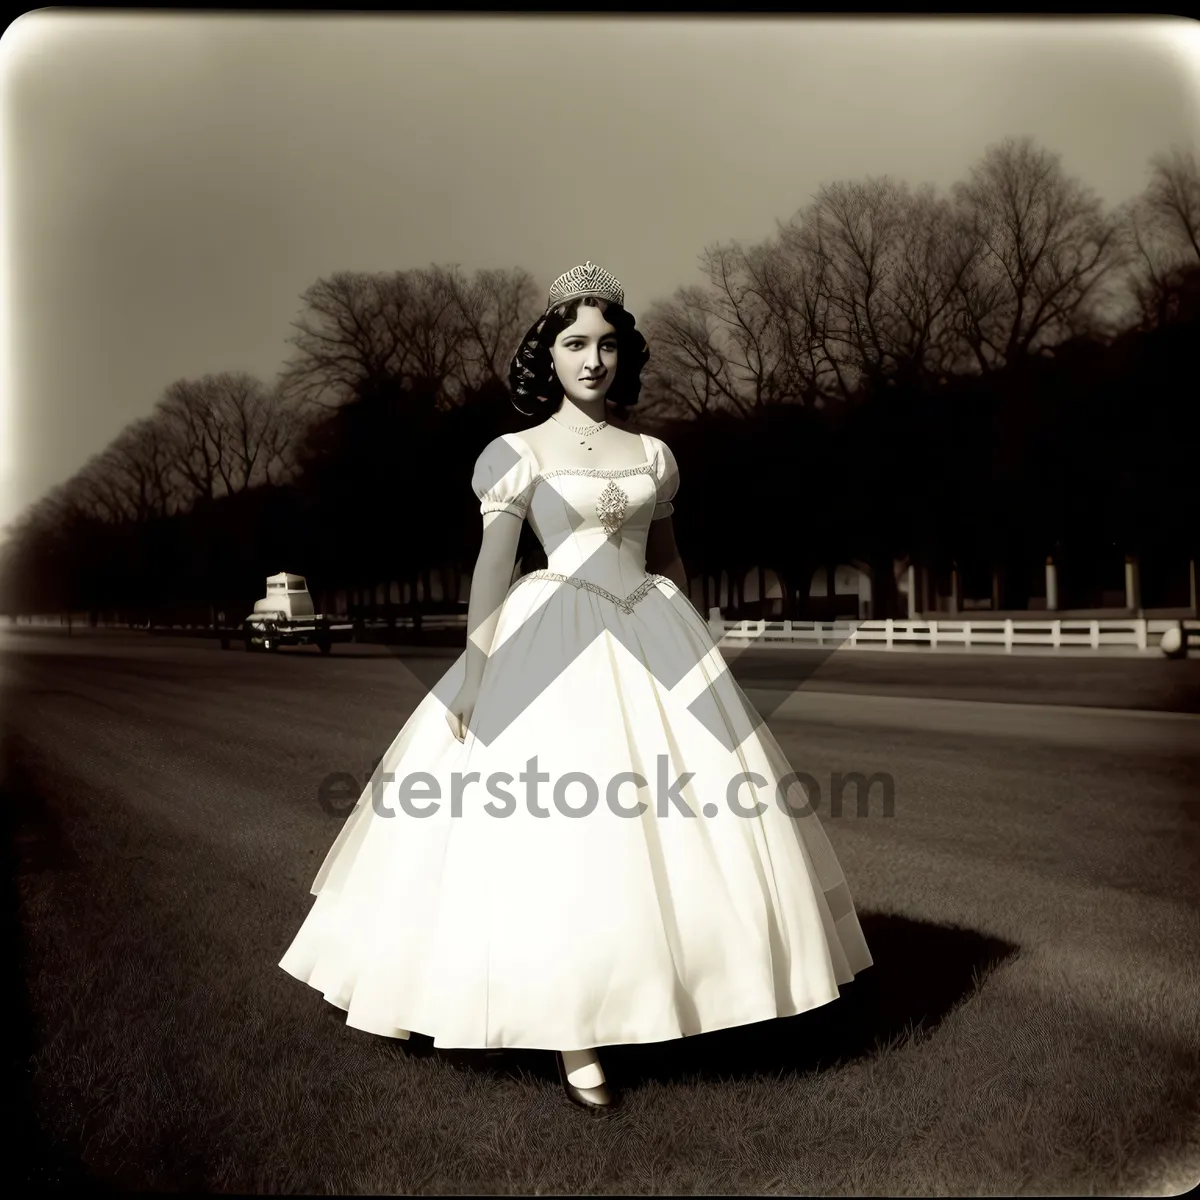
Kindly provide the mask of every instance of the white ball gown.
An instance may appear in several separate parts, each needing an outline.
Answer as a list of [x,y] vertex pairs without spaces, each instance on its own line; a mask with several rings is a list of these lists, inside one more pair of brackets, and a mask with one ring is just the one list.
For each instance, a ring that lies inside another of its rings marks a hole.
[[471,483],[484,512],[503,510],[528,519],[547,552],[548,567],[517,579],[505,598],[465,742],[452,736],[445,710],[464,680],[465,654],[442,677],[400,730],[329,851],[311,888],[315,902],[279,965],[345,1011],[348,1026],[399,1039],[423,1032],[439,1047],[577,1049],[668,1040],[799,1013],[837,999],[840,985],[873,963],[842,871],[823,829],[779,746],[730,674],[702,616],[670,580],[646,572],[645,551],[651,520],[671,514],[679,476],[674,456],[662,440],[643,433],[646,462],[630,469],[541,468],[523,437],[509,433],[490,442],[477,461]]

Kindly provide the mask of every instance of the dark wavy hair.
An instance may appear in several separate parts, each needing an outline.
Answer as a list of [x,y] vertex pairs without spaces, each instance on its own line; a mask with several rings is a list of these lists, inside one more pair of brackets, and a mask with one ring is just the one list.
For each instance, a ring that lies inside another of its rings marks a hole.
[[630,408],[637,403],[642,388],[641,374],[650,356],[645,338],[635,327],[635,318],[616,302],[585,295],[551,309],[536,321],[526,334],[511,361],[509,373],[510,398],[518,411],[527,416],[548,416],[559,409],[564,398],[564,390],[555,370],[550,350],[559,334],[575,322],[580,304],[598,307],[607,321],[615,328],[618,345],[616,374],[605,397],[621,412]]

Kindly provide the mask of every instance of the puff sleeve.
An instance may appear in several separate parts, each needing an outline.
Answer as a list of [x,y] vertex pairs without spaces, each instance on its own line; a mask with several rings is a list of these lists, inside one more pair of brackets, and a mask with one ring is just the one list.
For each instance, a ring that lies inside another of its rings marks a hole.
[[481,514],[497,511],[509,512],[523,519],[526,515],[536,473],[531,453],[521,440],[502,434],[489,443],[478,457],[472,474],[471,487],[479,501]]
[[671,515],[674,509],[672,501],[677,491],[679,479],[677,463],[669,447],[662,441],[656,438],[654,463],[656,487],[656,502],[652,516],[652,521]]

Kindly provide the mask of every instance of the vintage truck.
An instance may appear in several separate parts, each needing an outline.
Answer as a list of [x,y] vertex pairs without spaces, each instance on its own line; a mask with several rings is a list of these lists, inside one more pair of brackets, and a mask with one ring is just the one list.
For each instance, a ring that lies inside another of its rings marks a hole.
[[228,650],[236,632],[240,631],[246,650],[274,652],[284,645],[316,645],[322,654],[329,654],[334,642],[352,640],[355,628],[350,621],[337,621],[316,613],[304,576],[281,572],[266,579],[266,596],[255,602],[253,610],[243,621],[237,631],[221,629],[221,646]]

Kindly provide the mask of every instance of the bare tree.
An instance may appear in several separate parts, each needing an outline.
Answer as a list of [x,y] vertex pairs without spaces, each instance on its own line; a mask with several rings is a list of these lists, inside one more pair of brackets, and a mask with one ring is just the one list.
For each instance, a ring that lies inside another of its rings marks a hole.
[[539,295],[533,277],[523,269],[497,269],[479,270],[467,281],[454,266],[448,269],[449,282],[457,307],[462,329],[460,364],[463,385],[476,389],[491,380],[504,381],[507,377],[509,361],[521,336],[540,313]]
[[708,247],[701,256],[701,266],[708,279],[708,286],[679,288],[671,300],[652,305],[646,319],[647,334],[654,342],[654,354],[647,378],[663,406],[699,413],[723,409],[747,413],[787,398],[787,373],[775,314],[761,290],[751,261],[757,252],[734,243]]
[[225,452],[223,427],[218,417],[215,390],[211,375],[199,380],[178,380],[168,386],[155,411],[172,444],[175,469],[189,502],[215,499],[219,492],[222,456]]
[[78,573],[78,531],[87,521],[68,482],[55,487],[25,509],[6,529],[7,536],[0,551],[0,601],[9,612],[68,611],[75,596]]
[[798,236],[800,226],[794,221],[781,225],[775,237],[770,238],[747,255],[746,264],[758,293],[773,316],[771,328],[778,357],[777,367],[785,392],[804,403],[817,404],[838,394],[845,395],[848,387],[839,356],[834,349],[834,325],[830,300],[830,262],[826,256],[812,253]]
[[[1097,198],[1062,172],[1058,159],[1024,139],[993,146],[951,199],[883,177],[827,185],[768,241],[746,250],[736,244],[709,248],[701,258],[708,286],[685,288],[652,307],[647,322],[656,353],[649,372],[655,394],[670,408],[698,413],[722,408],[745,413],[782,400],[816,403],[850,395],[862,382],[947,375],[971,367],[988,370],[1052,344],[1061,338],[1103,327],[1102,315],[1122,252],[1116,221],[1102,213]],[[1159,201],[1165,211],[1179,187]]]
[[61,612],[66,606],[61,602],[68,589],[64,587],[65,540],[58,529],[42,525],[40,521],[21,525],[5,548],[5,557],[1,587],[6,611],[27,614]]
[[647,338],[654,348],[645,374],[648,406],[670,413],[689,412],[696,415],[710,413],[726,407],[744,411],[722,342],[720,323],[711,313],[708,299],[698,286],[679,288],[670,300],[656,302],[648,309],[644,322]]
[[1194,155],[1177,149],[1168,154],[1156,156],[1151,163],[1151,179],[1145,191],[1124,208],[1121,214],[1130,263],[1127,280],[1143,328],[1170,322],[1186,292],[1195,292],[1194,274],[1200,263],[1200,168]]
[[298,428],[294,409],[285,401],[279,388],[269,388],[255,377],[244,372],[217,375],[212,381],[212,396],[215,412],[215,424],[220,427],[222,452],[218,462],[218,471],[227,494],[234,494],[259,483],[279,483],[288,463],[288,453],[293,444]]
[[118,479],[119,473],[110,468],[111,459],[102,452],[92,456],[69,481],[76,503],[89,518],[111,525],[132,517],[132,513],[125,501]]
[[154,414],[155,429],[166,448],[182,507],[201,499],[210,500],[264,483],[279,482],[287,469],[300,418],[279,387],[269,387],[247,372],[223,372],[192,380],[179,380],[168,387]]
[[393,277],[355,272],[339,272],[327,279],[320,279],[302,294],[307,311],[292,325],[299,331],[288,340],[300,351],[286,366],[281,379],[286,393],[319,407],[336,407],[351,395],[362,394],[398,375],[403,350],[395,310],[406,302]]
[[1152,164],[1152,178],[1145,196],[1145,206],[1150,217],[1162,234],[1174,241],[1183,258],[1200,261],[1200,167],[1194,154],[1177,148],[1169,154],[1156,156]]
[[758,287],[750,262],[754,252],[745,250],[737,243],[707,248],[701,259],[702,268],[708,277],[707,310],[718,323],[730,375],[743,408],[758,409],[784,398],[784,378],[773,313]]
[[921,187],[913,196],[903,191],[898,201],[902,216],[896,227],[897,238],[894,271],[888,287],[893,313],[889,328],[889,349],[895,370],[943,377],[961,366],[967,349],[960,335],[956,315],[956,300],[977,251],[972,228],[963,221],[949,200],[937,197],[931,187]]
[[1065,175],[1058,156],[1034,146],[1030,139],[1009,139],[989,149],[966,182],[956,185],[954,195],[975,237],[973,257],[958,286],[959,328],[981,370],[987,371],[1040,350],[1093,324],[1106,298],[1105,291],[1123,257],[1117,222],[1103,213],[1098,199],[1078,181]]
[[104,489],[108,497],[114,499],[126,517],[139,521],[171,514],[177,506],[179,494],[174,487],[172,478],[175,468],[173,440],[161,417],[151,416],[139,420],[126,427],[100,456],[90,480],[90,496],[99,496],[98,475],[104,478]]
[[881,376],[888,366],[895,314],[889,289],[900,222],[899,189],[886,178],[859,184],[842,182],[824,187],[803,217],[796,243],[800,252],[822,266],[830,319],[830,353],[843,375],[852,370],[872,378]]
[[473,288],[463,282],[456,268],[430,267],[386,274],[338,273],[311,286],[304,295],[306,311],[294,325],[298,332],[289,340],[299,352],[286,366],[281,382],[285,393],[322,407],[337,407],[353,396],[379,395],[390,389],[417,386],[433,391],[441,402],[451,402],[462,389],[465,376],[498,358],[500,342],[512,326],[532,284],[495,274],[490,283]]
[[27,536],[36,539],[58,537],[81,514],[69,480],[52,488],[29,507],[21,522]]
[[442,267],[434,266],[404,272],[402,277],[408,294],[408,302],[400,313],[398,336],[406,349],[405,382],[417,383],[437,391],[440,400],[453,398],[461,389],[463,357],[468,335],[451,272]]
[[803,394],[847,396],[864,378],[879,380],[903,374],[940,373],[949,369],[956,356],[953,297],[970,257],[969,241],[950,204],[925,186],[912,195],[904,184],[883,177],[823,186],[809,205],[780,227],[777,237],[763,250],[762,290],[776,312],[796,382]]

